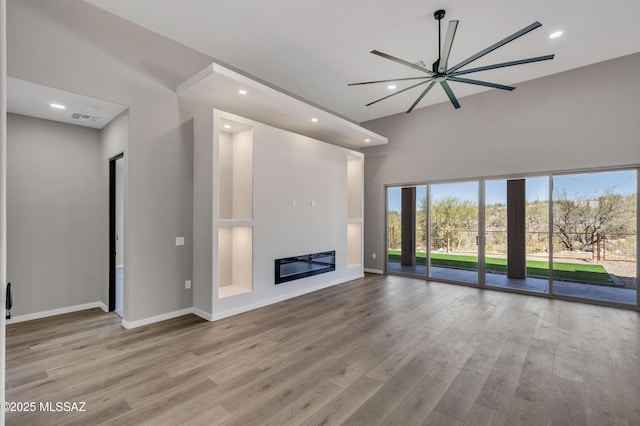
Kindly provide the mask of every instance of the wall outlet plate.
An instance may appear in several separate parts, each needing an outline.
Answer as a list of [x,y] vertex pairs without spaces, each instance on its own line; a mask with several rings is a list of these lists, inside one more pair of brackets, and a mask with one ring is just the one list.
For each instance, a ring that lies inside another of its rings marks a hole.
[[186,280],[185,283],[185,289],[190,289],[191,287],[191,280]]
[[176,236],[175,241],[176,246],[184,246],[185,242],[185,241],[184,237],[177,237]]

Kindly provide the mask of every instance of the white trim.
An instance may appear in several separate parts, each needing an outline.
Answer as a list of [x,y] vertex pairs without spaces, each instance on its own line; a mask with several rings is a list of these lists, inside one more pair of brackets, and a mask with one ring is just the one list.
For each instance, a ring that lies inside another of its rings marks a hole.
[[[364,273],[359,273],[351,277],[324,283],[284,295],[265,300],[252,304],[232,309],[222,312],[214,314],[210,314],[202,310],[193,307],[167,313],[134,321],[128,321],[122,319],[121,324],[126,329],[131,329],[186,315],[193,314],[209,321],[214,321],[250,311],[293,298],[326,288],[345,283],[364,277]],[[15,317],[11,320],[6,321],[10,324],[57,315],[99,307],[106,312],[109,310],[103,302],[94,302],[82,305],[79,305]]]
[[383,270],[367,268],[364,268],[364,272],[378,274],[384,274],[384,272]]
[[231,309],[210,315],[205,313],[205,315],[198,315],[210,321],[214,321],[229,317],[277,303],[286,300],[304,295],[316,291],[326,288],[345,283],[364,277],[364,273],[359,273],[351,277],[344,278],[337,280],[310,287],[294,292],[261,301],[251,304]]
[[192,307],[192,312],[193,314],[202,318],[208,321],[214,321],[213,317],[214,316],[200,309],[194,307],[193,309]]
[[343,279],[333,281],[301,290],[258,302],[248,305],[213,314],[210,314],[197,308],[192,308],[191,313],[209,321],[215,321],[232,316],[260,308],[316,291],[333,286],[346,283],[356,279],[364,277],[364,273],[359,273],[359,274]]
[[193,308],[186,308],[181,310],[170,312],[163,314],[138,320],[134,321],[127,321],[124,319],[122,319],[122,326],[127,329],[130,329],[139,327],[174,318],[194,313]]
[[59,315],[95,308],[101,308],[103,311],[108,312],[108,307],[103,302],[99,301],[84,304],[55,309],[51,310],[16,316],[9,320],[7,320],[7,324],[11,324],[38,319]]

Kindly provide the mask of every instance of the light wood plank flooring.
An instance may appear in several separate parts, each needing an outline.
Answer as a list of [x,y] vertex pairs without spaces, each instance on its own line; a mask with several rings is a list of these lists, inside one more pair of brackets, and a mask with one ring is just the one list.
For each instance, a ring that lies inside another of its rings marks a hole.
[[92,310],[13,325],[7,329],[7,400],[12,401],[85,401],[87,412],[55,412],[7,413],[8,425],[106,424],[193,425],[332,425],[640,425],[640,312],[462,287],[394,276],[368,275],[364,278],[211,324],[191,315],[132,330],[121,329],[119,316]]

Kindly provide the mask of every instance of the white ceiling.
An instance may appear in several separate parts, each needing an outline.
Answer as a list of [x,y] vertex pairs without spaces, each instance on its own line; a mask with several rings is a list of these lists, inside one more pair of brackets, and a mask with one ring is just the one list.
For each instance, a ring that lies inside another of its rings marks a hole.
[[[429,65],[438,58],[437,23],[433,18],[433,11],[443,8],[447,11],[443,27],[444,34],[448,19],[460,20],[449,63],[454,64],[538,20],[543,26],[474,62],[473,67],[556,53],[554,60],[477,73],[472,77],[502,84],[514,84],[640,51],[640,0],[610,0],[606,2],[591,0],[543,0],[529,1],[495,0],[474,1],[414,0],[379,1],[363,0],[326,0],[322,2],[308,2],[297,0],[135,0],[84,0],[90,3],[210,56],[218,62],[222,62],[355,121],[360,122],[404,111],[421,92],[416,88],[369,107],[363,105],[390,93],[385,84],[353,87],[347,87],[347,83],[363,81],[417,76],[421,73],[368,53],[375,49],[412,62],[423,61]],[[464,97],[488,89],[452,82],[451,86],[464,109]],[[421,102],[420,107],[449,100],[440,88],[434,88]],[[565,34],[557,39],[549,39],[548,34],[561,29]],[[412,83],[398,83],[398,90]]]
[[[126,106],[34,83],[10,77],[7,77],[7,111],[13,113],[97,129],[101,129],[126,109]],[[57,109],[50,106],[51,103],[65,106],[65,109]]]
[[363,147],[384,144],[388,142],[386,137],[379,135],[352,122],[290,96],[254,80],[214,63],[209,66],[179,86],[176,93],[184,99],[189,99],[201,104],[213,106],[218,109],[245,117],[296,133],[351,149],[358,149]]

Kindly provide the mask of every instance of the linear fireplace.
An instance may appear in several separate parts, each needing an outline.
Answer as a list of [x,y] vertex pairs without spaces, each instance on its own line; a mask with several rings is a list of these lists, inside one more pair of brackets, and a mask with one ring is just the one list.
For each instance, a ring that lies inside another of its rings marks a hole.
[[324,252],[294,256],[275,260],[275,284],[278,284],[320,274],[330,272],[335,270],[335,251]]

